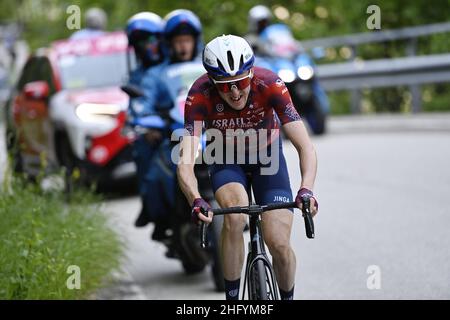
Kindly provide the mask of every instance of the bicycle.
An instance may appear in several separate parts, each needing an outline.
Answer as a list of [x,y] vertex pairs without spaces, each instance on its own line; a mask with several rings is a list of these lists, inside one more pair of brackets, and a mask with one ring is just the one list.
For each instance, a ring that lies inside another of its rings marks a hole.
[[[261,215],[263,212],[277,209],[297,208],[296,202],[278,203],[273,203],[265,205],[258,205],[253,203],[250,183],[248,183],[247,191],[249,202],[249,206],[233,207],[222,209],[213,209],[214,216],[228,214],[234,214],[241,213],[249,215],[249,220],[250,240],[248,244],[249,251],[247,256],[243,290],[242,291],[242,301],[244,298],[247,289],[249,300],[280,300],[278,286],[272,265],[270,262],[265,250],[265,245],[261,228]],[[303,209],[302,210],[305,224],[306,236],[311,239],[315,238],[314,229],[314,225],[310,209],[310,198],[304,197],[302,200]],[[206,233],[207,229],[207,224],[201,223],[200,242],[201,247],[205,248],[207,245]]]

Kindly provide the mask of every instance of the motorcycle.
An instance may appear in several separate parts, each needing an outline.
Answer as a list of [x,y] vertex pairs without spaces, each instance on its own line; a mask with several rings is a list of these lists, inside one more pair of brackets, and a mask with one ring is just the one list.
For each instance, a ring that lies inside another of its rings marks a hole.
[[[219,243],[223,220],[214,220],[209,231],[210,242],[208,247],[204,249],[199,246],[199,228],[192,223],[190,216],[191,208],[179,186],[176,175],[176,162],[172,161],[173,149],[179,141],[180,136],[176,135],[177,130],[183,128],[184,120],[183,114],[185,98],[180,97],[174,107],[166,115],[152,115],[140,118],[132,119],[127,128],[137,135],[143,134],[149,129],[159,130],[164,137],[152,160],[159,184],[163,191],[163,202],[169,216],[169,229],[172,234],[163,242],[168,250],[166,254],[168,258],[179,259],[186,274],[193,274],[203,271],[207,265],[211,265],[211,272],[215,285],[216,291],[224,292],[223,272],[220,258]],[[197,179],[200,195],[213,207],[218,207],[211,187],[207,165],[203,162],[195,164],[194,171]],[[142,92],[135,86],[128,85],[121,88],[130,96],[131,104],[134,98],[142,96]],[[202,136],[200,148],[204,148],[206,144],[206,137]]]
[[316,67],[312,58],[302,49],[300,44],[294,39],[289,27],[283,24],[276,24],[266,27],[260,35],[256,52],[255,65],[268,69],[276,73],[285,83],[291,95],[294,105],[301,116],[305,118],[313,133],[319,135],[325,133],[326,129],[326,119],[330,109],[328,99],[316,76]]

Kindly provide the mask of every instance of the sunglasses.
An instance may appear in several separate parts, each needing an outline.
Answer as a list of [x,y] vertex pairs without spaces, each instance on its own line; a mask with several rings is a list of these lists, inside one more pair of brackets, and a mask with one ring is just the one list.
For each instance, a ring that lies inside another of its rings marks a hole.
[[234,85],[237,89],[242,90],[246,88],[250,85],[253,74],[250,70],[249,74],[241,78],[230,80],[216,80],[211,77],[212,78],[210,78],[218,90],[224,93],[227,93],[231,91]]

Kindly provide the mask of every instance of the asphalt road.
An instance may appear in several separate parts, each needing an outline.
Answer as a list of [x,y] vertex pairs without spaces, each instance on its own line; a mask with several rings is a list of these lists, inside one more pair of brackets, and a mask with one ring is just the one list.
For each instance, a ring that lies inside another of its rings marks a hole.
[[[319,161],[315,191],[320,203],[320,211],[316,219],[316,240],[306,239],[302,218],[297,214],[291,239],[297,258],[295,299],[450,299],[450,293],[450,165],[450,116],[426,115],[420,117],[350,117],[334,119],[330,122],[330,133],[325,136],[313,138]],[[128,276],[116,290],[106,290],[102,298],[181,299],[222,299],[223,295],[214,292],[209,272],[194,276],[185,276],[178,261],[165,258],[163,246],[148,240],[151,228],[135,229],[132,224],[140,207],[138,197],[129,197],[108,201],[105,206],[114,226],[119,230],[128,246],[127,257],[123,264]],[[292,188],[297,191],[300,181],[297,156],[292,146],[287,142],[284,148],[290,173]]]
[[[302,218],[296,215],[292,238],[292,242],[297,258],[295,299],[450,299],[450,115],[427,115],[416,116],[347,117],[331,119],[329,135],[313,138],[319,161],[315,191],[320,203],[320,211],[316,219],[316,240],[306,240]],[[140,208],[139,200],[134,195],[107,201],[104,206],[113,227],[119,231],[127,248],[127,256],[123,262],[124,273],[118,276],[118,284],[97,294],[95,298],[112,299],[223,299],[223,294],[214,292],[212,280],[208,271],[194,276],[185,276],[178,261],[164,258],[164,246],[149,240],[151,228],[135,229],[132,224]],[[300,180],[297,155],[289,143],[284,148],[291,177],[292,189],[297,190]],[[3,139],[0,139],[0,169],[4,168],[5,153]],[[369,283],[379,284],[378,289],[368,289],[367,279],[377,275],[379,281]],[[367,273],[374,268],[378,271],[374,276]]]

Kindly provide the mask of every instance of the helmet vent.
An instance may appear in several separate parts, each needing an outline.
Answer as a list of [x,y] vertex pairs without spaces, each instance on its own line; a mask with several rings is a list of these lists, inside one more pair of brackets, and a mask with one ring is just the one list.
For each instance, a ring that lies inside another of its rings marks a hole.
[[231,70],[234,70],[234,61],[233,57],[231,53],[231,51],[227,51],[227,55],[228,63],[230,67]]
[[219,59],[217,59],[217,61],[219,69],[223,71],[223,72],[227,72],[226,71],[223,65]]
[[239,70],[241,70],[243,66],[244,62],[243,59],[243,55],[241,55],[240,58]]

